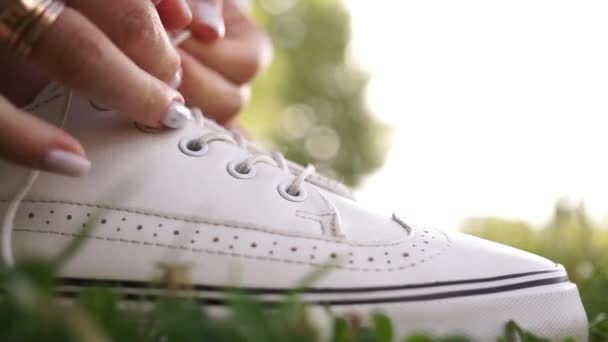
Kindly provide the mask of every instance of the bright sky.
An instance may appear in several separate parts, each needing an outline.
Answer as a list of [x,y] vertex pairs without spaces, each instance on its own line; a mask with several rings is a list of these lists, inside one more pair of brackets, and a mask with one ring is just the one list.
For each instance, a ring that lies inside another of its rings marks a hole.
[[357,195],[364,204],[388,213],[395,211],[416,222],[453,228],[468,216],[489,215],[525,219],[539,224],[547,219],[557,198],[584,199],[590,212],[597,218],[605,219],[608,209],[608,1],[511,0],[507,1],[469,0],[398,1],[394,0],[344,0],[351,11],[353,23],[353,55],[372,75],[367,95],[369,104],[378,117],[395,127],[393,145],[384,168],[369,179]]

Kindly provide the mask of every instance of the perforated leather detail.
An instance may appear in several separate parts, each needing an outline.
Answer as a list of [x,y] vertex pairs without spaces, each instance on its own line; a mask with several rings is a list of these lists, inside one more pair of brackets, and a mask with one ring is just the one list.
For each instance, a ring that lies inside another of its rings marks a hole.
[[17,223],[15,234],[29,233],[58,235],[68,238],[74,238],[83,234],[83,228],[92,227],[85,237],[91,239],[88,243],[93,243],[97,240],[112,241],[116,243],[142,245],[159,249],[158,254],[164,255],[163,249],[176,249],[186,252],[209,254],[221,254],[237,258],[253,258],[273,262],[305,264],[315,266],[324,266],[329,262],[335,262],[336,268],[354,271],[392,272],[415,267],[437,257],[449,248],[450,244],[445,235],[439,231],[427,229],[417,229],[409,239],[397,242],[373,245],[357,245],[336,240],[307,237],[290,236],[269,231],[264,231],[263,227],[241,225],[235,222],[225,223],[202,220],[188,220],[121,209],[81,204],[55,203],[47,201],[26,201],[22,205],[16,219]]

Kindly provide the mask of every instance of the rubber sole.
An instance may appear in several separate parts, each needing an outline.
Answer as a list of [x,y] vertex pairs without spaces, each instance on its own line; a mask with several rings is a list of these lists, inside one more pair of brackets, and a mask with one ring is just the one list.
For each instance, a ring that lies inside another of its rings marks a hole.
[[405,336],[417,333],[429,333],[435,336],[460,335],[479,341],[494,341],[504,334],[506,322],[512,320],[526,330],[536,335],[558,341],[573,337],[577,341],[588,341],[588,321],[576,285],[569,282],[562,283],[491,294],[401,303],[387,303],[378,305],[334,306],[332,310],[342,313],[367,315],[374,311],[381,311],[391,317],[397,336]]
[[[588,321],[576,285],[561,277],[546,277],[541,279],[528,280],[512,283],[489,286],[482,284],[474,289],[454,289],[453,285],[447,290],[435,290],[421,294],[401,291],[397,294],[381,295],[376,293],[370,298],[368,293],[358,294],[333,293],[331,301],[322,293],[302,294],[301,300],[314,306],[330,306],[334,313],[359,316],[363,321],[373,312],[380,311],[390,316],[397,336],[407,336],[417,333],[427,333],[437,337],[452,335],[465,336],[478,341],[494,341],[504,334],[506,323],[512,320],[526,330],[536,335],[558,341],[573,337],[577,341],[588,341]],[[150,284],[145,289],[140,282],[104,282],[126,300],[154,301],[163,290]],[[201,286],[187,294],[220,316],[226,313],[225,289]],[[64,298],[74,298],[82,289],[99,282],[79,279],[66,279],[57,294]],[[261,302],[272,306],[282,301],[283,294],[254,291],[258,294],[250,293]]]

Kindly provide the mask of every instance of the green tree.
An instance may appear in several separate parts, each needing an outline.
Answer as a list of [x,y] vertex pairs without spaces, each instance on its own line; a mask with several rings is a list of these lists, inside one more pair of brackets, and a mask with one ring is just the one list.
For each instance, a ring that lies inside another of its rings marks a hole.
[[275,50],[274,62],[268,71],[254,84],[252,102],[244,115],[244,123],[254,134],[273,147],[282,151],[290,159],[303,164],[313,162],[321,172],[341,180],[350,185],[357,185],[364,176],[380,166],[384,160],[390,130],[373,118],[365,104],[364,95],[368,76],[349,60],[348,45],[350,38],[349,16],[339,0],[266,0],[254,3],[254,16],[267,30],[272,38]]

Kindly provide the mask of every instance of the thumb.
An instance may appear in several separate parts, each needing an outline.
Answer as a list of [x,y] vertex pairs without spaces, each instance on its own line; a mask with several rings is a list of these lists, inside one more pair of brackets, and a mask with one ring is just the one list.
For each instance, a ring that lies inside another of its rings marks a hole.
[[91,163],[86,159],[84,151],[79,142],[64,131],[17,108],[7,101],[4,97],[0,96],[0,158],[28,167],[71,176],[82,176],[90,170]]

